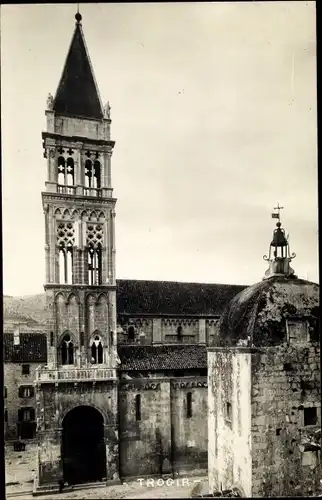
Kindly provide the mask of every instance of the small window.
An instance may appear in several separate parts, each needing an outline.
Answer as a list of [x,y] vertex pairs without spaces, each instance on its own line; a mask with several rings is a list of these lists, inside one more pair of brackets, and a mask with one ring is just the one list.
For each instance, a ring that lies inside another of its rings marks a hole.
[[142,420],[141,419],[141,395],[136,395],[135,400],[136,419],[138,421]]
[[29,375],[30,373],[30,365],[28,364],[23,364],[22,367],[22,375]]
[[231,425],[232,419],[232,404],[229,402],[227,402],[226,405],[226,422],[230,423]]
[[18,411],[18,421],[28,422],[29,421],[34,421],[35,417],[35,412],[33,408],[20,408]]
[[192,416],[192,393],[190,392],[188,392],[186,396],[187,408],[187,418],[191,418]]
[[288,339],[289,343],[304,343],[309,341],[308,325],[307,321],[295,320],[287,320],[287,325]]
[[307,407],[309,408],[304,408],[304,426],[316,425],[317,423],[317,408],[315,407]]
[[129,326],[128,329],[128,340],[134,340],[135,338],[135,330],[133,326]]
[[80,340],[81,346],[84,346],[84,332],[81,332],[80,335]]
[[177,331],[177,335],[178,339],[182,339],[183,334],[183,330],[181,324],[179,327],[178,325]]
[[28,398],[33,397],[34,393],[34,389],[33,386],[21,386],[19,389],[19,397],[22,398]]
[[4,398],[7,398],[7,389],[8,388],[4,387]]
[[4,422],[7,423],[8,423],[8,411],[6,408],[4,411]]
[[50,346],[53,346],[54,342],[54,336],[53,332],[50,332]]

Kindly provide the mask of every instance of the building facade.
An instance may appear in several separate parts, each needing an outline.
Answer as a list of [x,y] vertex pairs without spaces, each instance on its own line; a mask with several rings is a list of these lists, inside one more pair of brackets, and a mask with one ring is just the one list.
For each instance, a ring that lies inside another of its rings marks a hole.
[[270,247],[269,268],[263,281],[243,290],[232,301],[218,324],[218,345],[208,349],[208,428],[209,432],[208,461],[209,489],[211,493],[236,488],[242,496],[311,496],[320,493],[321,467],[320,463],[321,443],[321,394],[319,304],[319,285],[297,278],[290,266],[291,259],[288,242],[279,221]]

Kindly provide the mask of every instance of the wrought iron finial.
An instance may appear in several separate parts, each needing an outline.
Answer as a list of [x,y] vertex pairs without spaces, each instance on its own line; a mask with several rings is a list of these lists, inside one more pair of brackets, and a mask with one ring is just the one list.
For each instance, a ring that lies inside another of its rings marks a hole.
[[277,210],[277,213],[272,213],[272,218],[276,218],[280,220],[280,210],[284,209],[284,207],[281,207],[278,201],[277,206],[276,208],[275,206],[273,210]]
[[77,25],[81,23],[82,17],[80,13],[79,12],[79,3],[77,3],[77,12],[75,16],[76,22]]

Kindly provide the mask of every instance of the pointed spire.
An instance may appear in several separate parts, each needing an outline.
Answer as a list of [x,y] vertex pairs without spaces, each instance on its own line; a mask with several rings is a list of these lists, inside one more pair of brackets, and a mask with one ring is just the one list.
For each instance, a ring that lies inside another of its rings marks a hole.
[[103,115],[102,106],[90,59],[87,51],[81,24],[82,17],[78,10],[75,16],[76,24],[74,33],[54,101],[53,110],[57,113],[83,117],[87,118],[102,119]]
[[[296,277],[294,274],[294,270],[290,267],[290,263],[292,259],[296,257],[295,253],[290,254],[290,251],[288,239],[285,234],[285,230],[281,227],[282,225],[280,221],[280,214],[279,210],[283,208],[278,205],[274,210],[278,210],[278,214],[272,213],[272,218],[278,218],[279,220],[276,224],[277,228],[273,233],[273,238],[270,245],[269,252],[269,256],[264,255],[263,259],[269,262],[269,269],[265,273],[265,279],[275,275],[283,275],[289,277]],[[271,256],[273,248],[273,256]]]

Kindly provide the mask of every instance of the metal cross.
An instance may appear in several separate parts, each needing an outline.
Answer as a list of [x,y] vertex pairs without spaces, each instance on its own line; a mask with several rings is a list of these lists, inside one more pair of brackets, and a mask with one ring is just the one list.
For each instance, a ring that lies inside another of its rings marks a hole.
[[278,211],[278,217],[280,220],[280,210],[284,209],[284,207],[279,206],[279,203],[277,203],[277,207],[273,207],[275,208],[273,209]]

